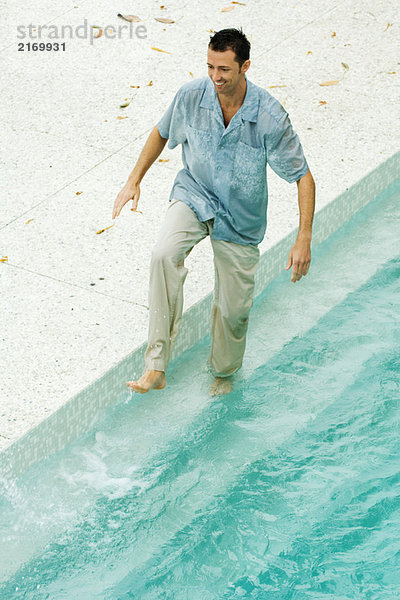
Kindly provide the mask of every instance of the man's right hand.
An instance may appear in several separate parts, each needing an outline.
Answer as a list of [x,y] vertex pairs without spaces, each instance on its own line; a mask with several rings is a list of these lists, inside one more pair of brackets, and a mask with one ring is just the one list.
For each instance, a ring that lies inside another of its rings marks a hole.
[[112,215],[112,219],[115,219],[120,213],[124,205],[132,199],[132,210],[136,211],[140,195],[140,188],[139,183],[136,183],[128,181],[119,193],[115,200]]

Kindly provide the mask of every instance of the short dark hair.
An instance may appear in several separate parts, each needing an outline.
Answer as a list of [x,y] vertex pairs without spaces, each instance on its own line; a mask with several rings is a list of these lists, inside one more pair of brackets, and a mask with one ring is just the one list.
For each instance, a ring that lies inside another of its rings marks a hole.
[[211,35],[208,47],[212,50],[222,52],[231,49],[235,54],[235,59],[239,64],[240,69],[245,61],[249,59],[250,51],[250,43],[241,29],[231,28],[216,31],[212,37]]

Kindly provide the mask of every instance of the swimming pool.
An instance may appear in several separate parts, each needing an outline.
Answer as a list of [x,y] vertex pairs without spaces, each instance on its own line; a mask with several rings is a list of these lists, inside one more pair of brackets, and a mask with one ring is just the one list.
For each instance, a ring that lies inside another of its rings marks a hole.
[[87,434],[60,452],[35,465],[12,482],[2,481],[0,507],[0,599],[140,599],[209,600],[238,598],[275,599],[390,599],[399,598],[400,513],[399,358],[399,267],[398,246],[400,186],[394,183],[315,250],[308,277],[293,286],[287,271],[278,276],[255,302],[251,317],[245,363],[229,396],[211,399],[208,393],[209,376],[204,366],[210,340],[206,339],[172,363],[166,390],[142,396],[134,395],[103,413]]

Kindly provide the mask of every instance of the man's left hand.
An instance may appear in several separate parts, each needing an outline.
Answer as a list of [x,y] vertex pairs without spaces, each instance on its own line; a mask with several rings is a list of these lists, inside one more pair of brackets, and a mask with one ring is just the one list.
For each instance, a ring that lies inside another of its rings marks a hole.
[[292,283],[301,279],[301,277],[306,275],[309,269],[311,260],[311,256],[310,241],[298,239],[293,245],[290,251],[288,260],[286,270],[293,266],[291,278]]

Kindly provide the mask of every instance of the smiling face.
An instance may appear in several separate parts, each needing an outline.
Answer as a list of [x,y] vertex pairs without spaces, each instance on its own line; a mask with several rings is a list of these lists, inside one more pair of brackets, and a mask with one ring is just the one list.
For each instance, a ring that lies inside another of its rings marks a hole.
[[235,59],[235,53],[230,49],[221,52],[213,50],[209,48],[207,57],[208,73],[218,94],[233,95],[239,86],[243,85],[245,78],[245,73],[248,69],[250,65],[250,60],[246,60],[240,69],[239,64]]

